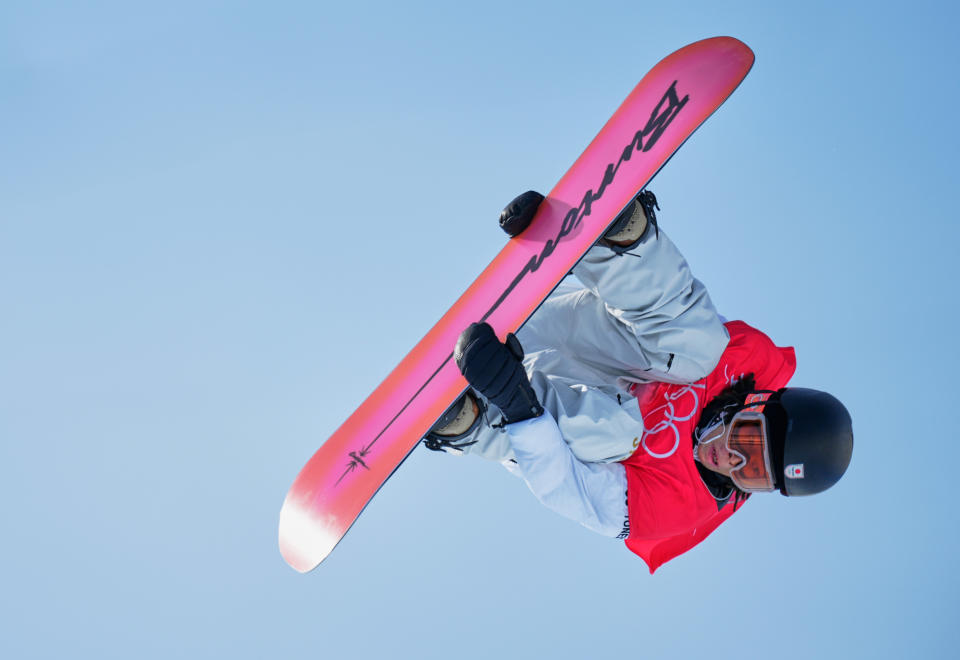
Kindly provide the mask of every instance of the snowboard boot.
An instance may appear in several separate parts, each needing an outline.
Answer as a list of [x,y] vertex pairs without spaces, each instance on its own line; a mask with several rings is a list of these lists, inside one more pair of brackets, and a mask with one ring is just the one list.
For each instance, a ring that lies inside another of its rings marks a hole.
[[472,445],[476,441],[464,442],[475,430],[480,423],[484,409],[484,405],[473,393],[468,390],[445,412],[423,440],[427,448],[434,451],[442,451],[455,454],[462,454],[465,447]]
[[604,235],[601,243],[620,253],[628,251],[634,247],[645,235],[650,224],[654,226],[658,238],[658,226],[654,209],[659,210],[655,195],[650,191],[644,189],[615,220],[611,227]]

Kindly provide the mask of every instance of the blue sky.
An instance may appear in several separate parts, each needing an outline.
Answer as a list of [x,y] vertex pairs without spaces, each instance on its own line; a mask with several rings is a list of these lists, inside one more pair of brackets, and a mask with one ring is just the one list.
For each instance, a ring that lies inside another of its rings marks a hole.
[[[98,657],[555,657],[629,653],[641,657],[744,657],[742,638],[778,657],[953,657],[960,611],[953,418],[957,394],[956,194],[957,10],[947,3],[655,3],[487,3],[472,7],[371,2],[329,9],[313,3],[89,3],[13,3],[0,7],[0,452],[3,590],[0,606],[0,655],[19,658]],[[744,319],[799,353],[795,384],[829,390],[848,403],[857,443],[850,471],[838,486],[816,499],[757,498],[705,543],[650,576],[632,553],[544,510],[518,481],[493,464],[417,451],[388,483],[326,563],[305,577],[286,567],[276,549],[277,513],[297,470],[454,301],[504,243],[495,219],[502,205],[523,189],[549,190],[650,66],[686,43],[712,35],[735,35],[753,48],[758,60],[744,83],[655,179],[663,224],[727,317]]]

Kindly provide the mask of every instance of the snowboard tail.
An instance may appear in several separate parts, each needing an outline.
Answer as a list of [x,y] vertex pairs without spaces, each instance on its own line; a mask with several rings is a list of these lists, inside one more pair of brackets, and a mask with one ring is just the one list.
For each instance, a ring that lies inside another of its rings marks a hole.
[[500,337],[518,330],[620,213],[688,138],[734,91],[753,65],[754,55],[744,43],[729,37],[718,37],[693,43],[661,60],[639,83],[546,198],[526,230],[511,239],[463,295],[367,399],[320,448],[300,472],[287,495],[280,514],[279,547],[285,561],[302,573],[315,568],[334,548],[386,480],[445,411],[468,388],[453,359],[453,348],[461,331],[474,321],[488,321]]

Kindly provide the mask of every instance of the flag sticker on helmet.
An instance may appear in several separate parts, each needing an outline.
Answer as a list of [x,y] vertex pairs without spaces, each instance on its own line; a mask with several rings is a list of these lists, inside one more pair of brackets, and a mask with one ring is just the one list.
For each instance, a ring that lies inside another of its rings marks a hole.
[[804,478],[804,463],[798,464],[793,464],[786,466],[784,471],[787,478],[794,479],[800,479]]

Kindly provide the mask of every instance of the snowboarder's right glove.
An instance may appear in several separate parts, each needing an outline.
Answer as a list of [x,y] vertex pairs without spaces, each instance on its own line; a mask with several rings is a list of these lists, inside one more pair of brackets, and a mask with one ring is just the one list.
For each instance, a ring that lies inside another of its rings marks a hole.
[[458,367],[471,386],[500,409],[506,423],[513,423],[540,416],[543,410],[522,366],[523,350],[515,335],[508,333],[506,343],[500,342],[490,325],[485,323],[474,323],[461,333],[455,348],[454,355]]

